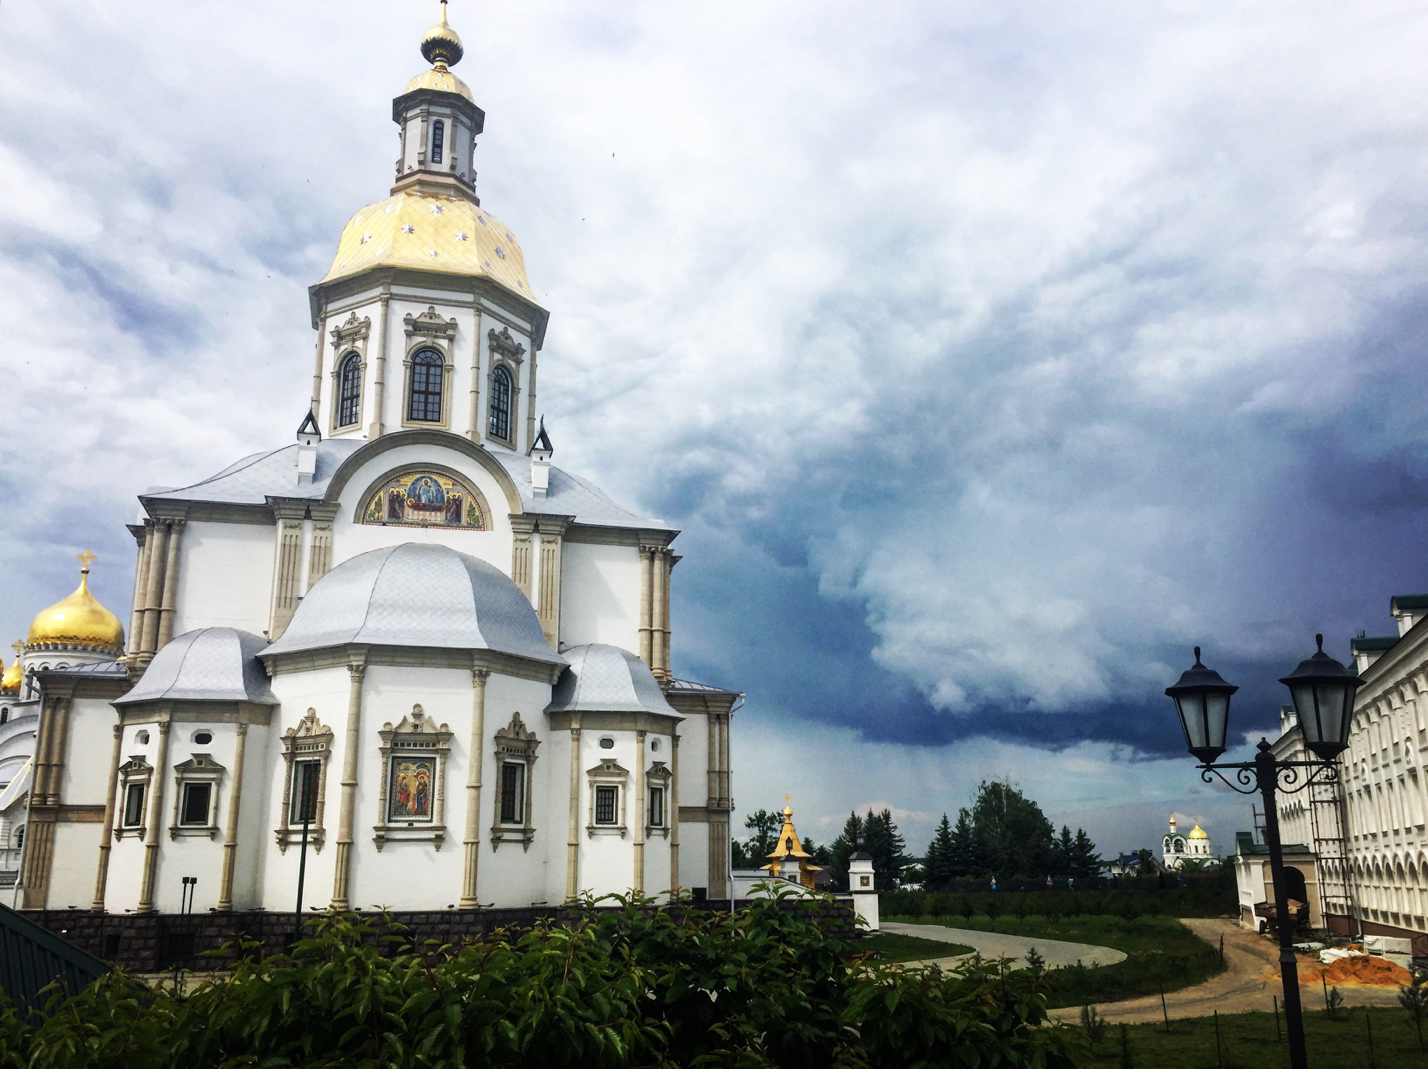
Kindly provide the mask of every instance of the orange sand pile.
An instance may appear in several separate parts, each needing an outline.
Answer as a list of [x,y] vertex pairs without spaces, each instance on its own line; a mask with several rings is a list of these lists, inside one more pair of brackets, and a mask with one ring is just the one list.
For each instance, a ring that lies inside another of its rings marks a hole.
[[1301,966],[1301,978],[1304,983],[1321,978],[1330,986],[1357,986],[1392,987],[1410,984],[1411,976],[1407,969],[1384,958],[1368,956],[1341,958],[1326,966],[1315,965],[1306,969]]

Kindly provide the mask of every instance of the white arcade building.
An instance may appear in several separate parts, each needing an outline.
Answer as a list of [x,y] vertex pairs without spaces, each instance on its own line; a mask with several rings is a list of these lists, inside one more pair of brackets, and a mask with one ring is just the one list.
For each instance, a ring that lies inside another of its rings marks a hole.
[[623,508],[590,484],[552,465],[552,444],[536,417],[537,363],[549,315],[534,299],[516,238],[479,203],[472,156],[485,116],[451,68],[463,54],[444,9],[420,47],[430,64],[393,103],[403,145],[391,194],[355,213],[342,234],[330,272],[309,291],[317,348],[310,407],[293,443],[249,455],[190,487],[141,495],[136,581],[126,643],[116,620],[107,635],[73,635],[65,659],[25,650],[23,693],[40,695],[21,879],[24,907],[146,912],[179,910],[185,877],[197,877],[194,911],[293,908],[303,824],[307,823],[306,905],[407,910],[558,903],[591,891],[663,895],[674,888],[729,895],[729,723],[738,694],[673,678],[670,669],[670,578],[676,529]]

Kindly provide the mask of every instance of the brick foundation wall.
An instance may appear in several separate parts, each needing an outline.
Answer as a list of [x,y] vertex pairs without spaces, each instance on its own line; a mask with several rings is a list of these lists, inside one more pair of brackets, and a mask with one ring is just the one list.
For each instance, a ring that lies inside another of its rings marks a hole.
[[1421,932],[1369,920],[1358,921],[1343,915],[1329,915],[1326,919],[1328,930],[1335,934],[1354,938],[1358,937],[1361,922],[1363,935],[1378,935],[1396,938],[1410,939],[1412,943],[1412,955],[1416,958],[1428,957],[1428,933]]

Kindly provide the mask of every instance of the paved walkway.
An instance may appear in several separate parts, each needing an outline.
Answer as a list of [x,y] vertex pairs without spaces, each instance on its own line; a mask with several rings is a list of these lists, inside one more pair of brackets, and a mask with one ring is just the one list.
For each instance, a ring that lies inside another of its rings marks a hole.
[[[983,957],[991,959],[1009,958],[1019,962],[1033,946],[1044,958],[1048,968],[1072,965],[1079,961],[1088,966],[1110,965],[1124,960],[1127,954],[1113,948],[1041,938],[1036,938],[947,927],[940,925],[882,922],[881,931],[913,936],[925,939],[973,946]],[[928,960],[921,963],[945,967],[965,959],[968,954]]]

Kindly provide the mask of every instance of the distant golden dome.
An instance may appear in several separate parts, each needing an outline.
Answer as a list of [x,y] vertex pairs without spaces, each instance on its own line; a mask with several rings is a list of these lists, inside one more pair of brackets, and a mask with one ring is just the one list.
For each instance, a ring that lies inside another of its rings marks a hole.
[[23,681],[23,668],[17,651],[16,659],[12,665],[6,669],[0,679],[0,694],[17,694]]
[[423,57],[435,67],[440,70],[459,62],[465,52],[459,36],[448,24],[446,14],[446,0],[441,0],[439,21],[423,36],[420,47]]
[[1197,823],[1187,837],[1190,839],[1208,840],[1209,836]]
[[87,576],[93,555],[87,551],[80,558],[83,564],[79,586],[72,594],[39,613],[30,625],[26,645],[27,651],[46,650],[81,650],[122,654],[124,645],[124,630],[118,618],[98,601],[87,589]]

